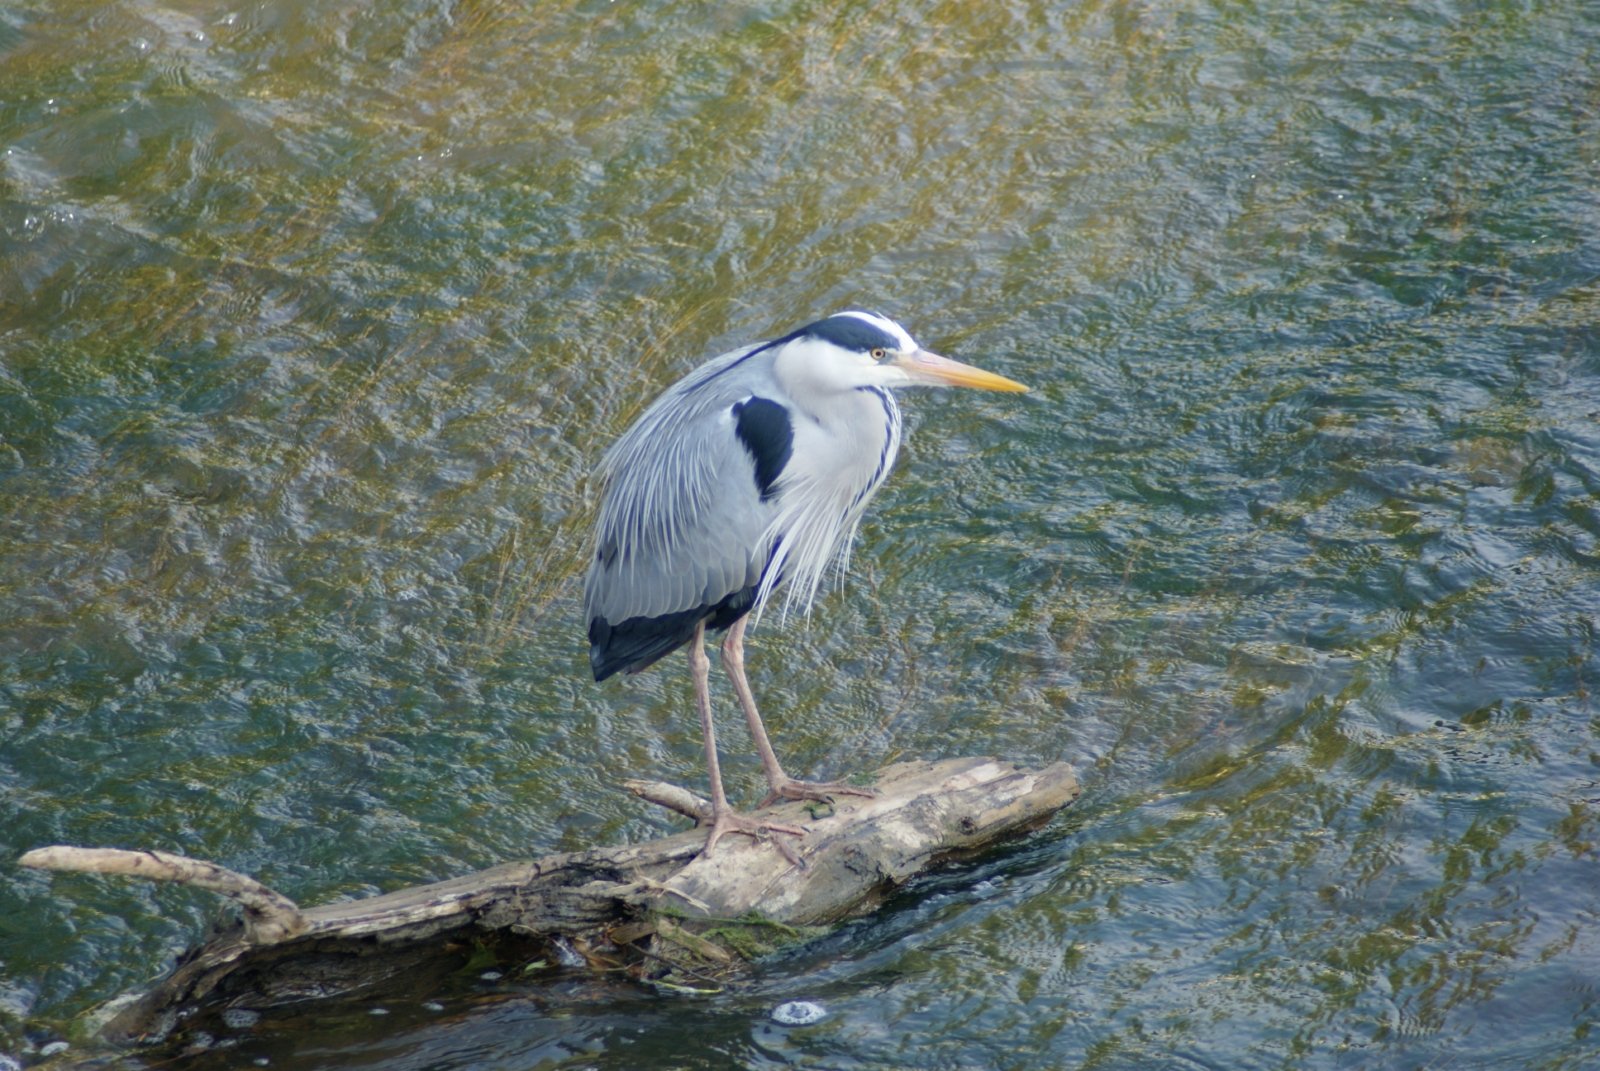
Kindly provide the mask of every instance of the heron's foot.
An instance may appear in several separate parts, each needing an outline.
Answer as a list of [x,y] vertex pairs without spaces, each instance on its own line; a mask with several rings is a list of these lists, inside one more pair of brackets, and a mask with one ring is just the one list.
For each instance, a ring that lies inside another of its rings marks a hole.
[[[706,842],[701,854],[709,855],[723,836],[730,833],[741,833],[757,839],[764,839],[778,833],[802,838],[806,831],[797,826],[742,814],[730,809],[713,815],[710,821]],[[773,842],[791,862],[796,860],[785,841],[774,838]]]
[[879,793],[874,789],[841,782],[811,782],[786,777],[772,784],[770,792],[760,806],[765,807],[783,800],[811,800],[831,803],[835,795],[850,795],[874,799]]

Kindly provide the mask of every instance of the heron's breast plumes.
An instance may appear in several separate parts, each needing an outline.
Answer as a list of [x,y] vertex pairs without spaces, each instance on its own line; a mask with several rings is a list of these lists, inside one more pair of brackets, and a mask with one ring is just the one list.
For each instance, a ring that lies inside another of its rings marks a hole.
[[847,567],[851,546],[866,508],[891,471],[901,440],[901,416],[892,395],[882,388],[862,388],[845,396],[826,424],[815,420],[796,423],[793,455],[775,487],[776,512],[763,539],[772,550],[754,606],[757,616],[780,583],[788,587],[785,614],[797,607],[808,614],[825,575],[834,566],[841,577]]

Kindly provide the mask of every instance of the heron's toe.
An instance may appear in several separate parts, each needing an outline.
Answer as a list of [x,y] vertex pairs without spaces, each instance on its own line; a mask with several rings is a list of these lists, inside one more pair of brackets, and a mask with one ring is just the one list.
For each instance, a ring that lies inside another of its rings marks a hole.
[[765,807],[784,800],[811,800],[833,803],[833,796],[848,795],[875,799],[879,794],[875,789],[838,782],[811,782],[789,778],[771,785],[771,791],[760,806]]
[[[740,833],[759,839],[767,838],[775,834],[785,834],[796,837],[805,836],[805,830],[797,826],[770,820],[757,818],[729,810],[713,816],[710,822],[706,842],[701,854],[709,855],[723,836],[729,833]],[[781,840],[773,840],[793,863],[794,857]]]

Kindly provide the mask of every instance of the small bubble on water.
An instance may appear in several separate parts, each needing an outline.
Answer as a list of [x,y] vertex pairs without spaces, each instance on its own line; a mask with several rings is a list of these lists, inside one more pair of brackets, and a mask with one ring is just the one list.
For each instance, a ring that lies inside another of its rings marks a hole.
[[260,1020],[262,1014],[253,1010],[242,1008],[230,1008],[223,1011],[221,1016],[223,1023],[232,1029],[248,1029],[255,1026]]
[[775,1007],[770,1014],[773,1021],[786,1026],[808,1025],[816,1022],[826,1016],[827,1012],[822,1005],[809,1001],[789,1001]]

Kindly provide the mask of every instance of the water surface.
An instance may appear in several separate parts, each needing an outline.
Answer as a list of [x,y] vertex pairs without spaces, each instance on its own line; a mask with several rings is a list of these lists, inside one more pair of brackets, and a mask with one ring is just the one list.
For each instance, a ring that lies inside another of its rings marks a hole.
[[[615,788],[643,772],[699,785],[703,760],[681,666],[594,686],[577,613],[597,457],[653,394],[705,357],[856,303],[890,312],[926,344],[1035,385],[1028,397],[922,393],[908,398],[910,444],[863,534],[850,581],[806,622],[765,620],[752,638],[752,678],[792,770],[830,778],[907,757],[983,754],[1078,764],[1085,799],[1048,828],[991,860],[919,883],[878,915],[769,963],[746,986],[708,997],[653,993],[577,970],[462,982],[438,1000],[247,1023],[187,1066],[431,1068],[1580,1068],[1600,1059],[1600,725],[1591,696],[1600,587],[1600,16],[1583,4],[841,3],[21,3],[0,18],[0,856],[55,842],[174,849],[252,873],[305,904],[370,893],[531,855],[653,836],[674,827]],[[51,1041],[82,1042],[94,1008],[148,978],[204,931],[216,906],[198,893],[9,869],[0,880],[0,1050],[32,1060]],[[758,799],[761,774],[733,717],[724,727],[730,793]],[[766,1011],[797,996],[831,1009],[820,1024],[786,1031]]]

